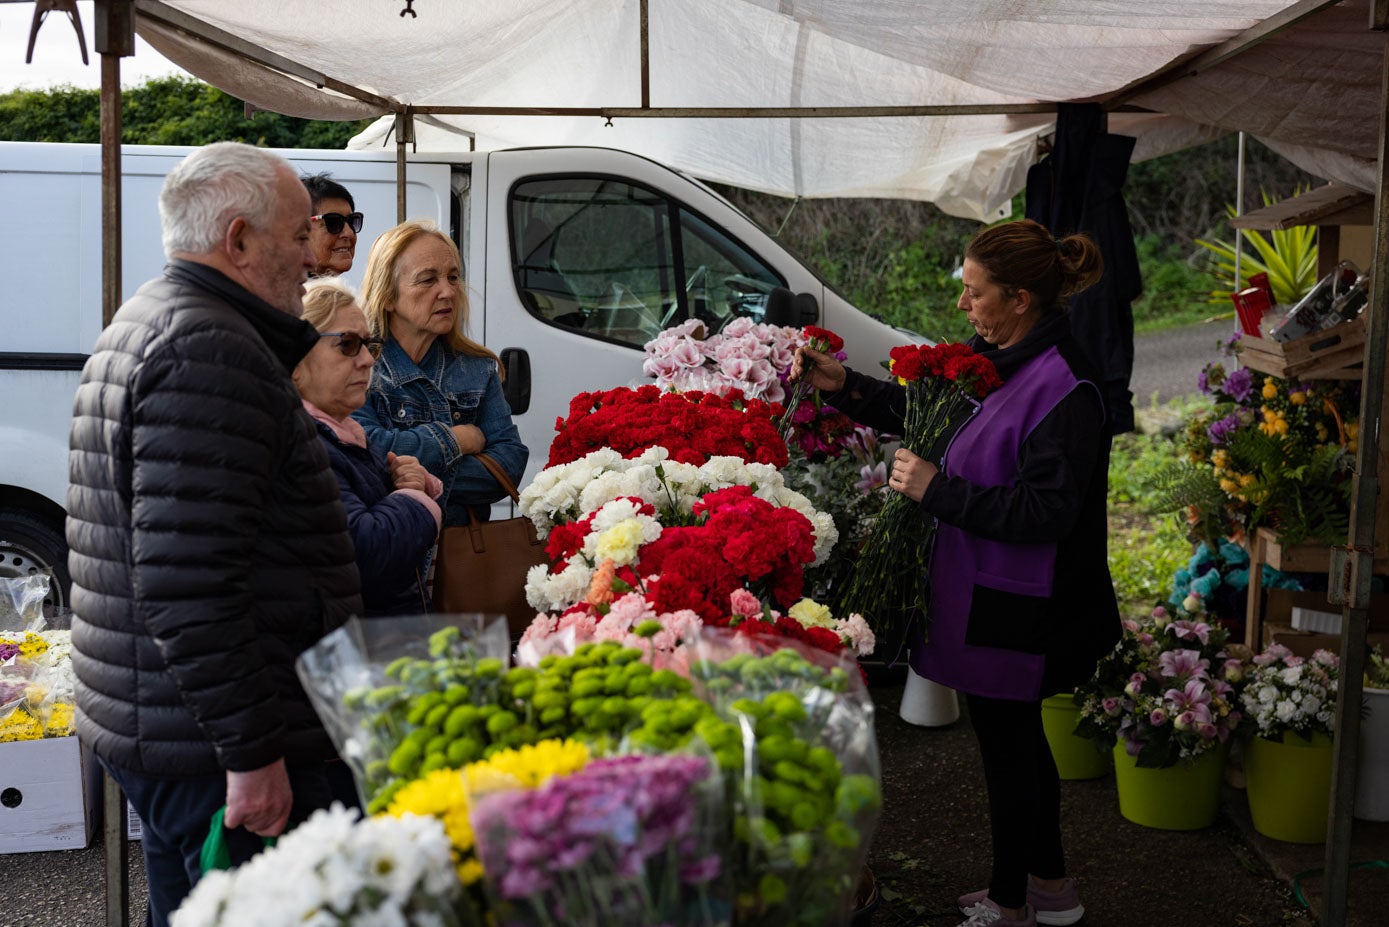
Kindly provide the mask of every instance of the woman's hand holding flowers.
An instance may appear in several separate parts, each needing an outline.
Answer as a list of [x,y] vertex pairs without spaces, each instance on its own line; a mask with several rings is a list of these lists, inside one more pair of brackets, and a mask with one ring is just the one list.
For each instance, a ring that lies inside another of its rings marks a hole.
[[790,382],[795,383],[804,381],[813,388],[827,392],[836,392],[844,387],[847,375],[843,364],[831,354],[818,351],[808,347],[797,348],[789,376]]
[[898,448],[895,453],[888,484],[891,489],[919,503],[923,497],[927,488],[938,472],[936,465],[904,448]]

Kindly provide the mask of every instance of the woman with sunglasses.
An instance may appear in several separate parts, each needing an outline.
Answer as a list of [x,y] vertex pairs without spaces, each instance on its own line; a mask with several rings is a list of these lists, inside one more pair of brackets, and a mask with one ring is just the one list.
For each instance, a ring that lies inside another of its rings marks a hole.
[[311,198],[312,206],[309,246],[317,264],[310,276],[337,276],[350,270],[353,264],[358,234],[363,226],[363,214],[355,211],[355,203],[349,191],[324,173],[300,177]]
[[374,334],[384,339],[383,353],[374,371],[367,403],[355,414],[376,449],[415,456],[445,484],[444,525],[466,525],[474,515],[486,521],[490,504],[504,497],[505,491],[476,456],[483,452],[519,484],[529,458],[502,391],[500,363],[496,354],[465,335],[468,305],[463,288],[459,252],[451,239],[430,221],[410,221],[396,226],[377,238],[370,250],[360,299]]
[[320,332],[319,342],[292,373],[305,408],[315,420],[337,479],[361,576],[363,601],[367,617],[427,612],[429,605],[422,580],[425,564],[439,533],[443,513],[437,501],[444,487],[413,457],[380,454],[368,445],[363,427],[350,416],[364,401],[381,339],[371,337],[365,317],[349,287],[334,277],[307,283],[303,318]]

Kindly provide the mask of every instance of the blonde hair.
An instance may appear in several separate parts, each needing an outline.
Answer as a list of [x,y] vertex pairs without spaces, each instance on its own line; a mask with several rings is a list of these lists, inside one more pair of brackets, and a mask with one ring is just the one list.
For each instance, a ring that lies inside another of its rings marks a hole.
[[323,277],[310,280],[305,285],[303,320],[313,325],[321,333],[330,325],[338,310],[357,303],[357,296],[350,286],[337,277]]
[[[411,220],[397,225],[378,236],[371,246],[364,275],[359,303],[375,336],[390,340],[389,314],[395,307],[399,292],[399,260],[404,251],[417,240],[431,236],[447,244],[462,268],[457,245],[431,220]],[[458,299],[461,311],[457,316],[454,327],[445,337],[448,345],[454,352],[470,356],[490,358],[497,366],[499,376],[505,377],[498,355],[466,335],[469,316],[469,302],[461,282],[458,287]]]

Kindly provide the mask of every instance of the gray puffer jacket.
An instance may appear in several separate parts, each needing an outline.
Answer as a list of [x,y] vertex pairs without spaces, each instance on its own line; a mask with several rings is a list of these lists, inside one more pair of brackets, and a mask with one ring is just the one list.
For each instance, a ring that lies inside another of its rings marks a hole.
[[271,307],[217,271],[200,264],[173,260],[162,277],[145,284],[119,311],[85,366],[74,405],[67,500],[79,736],[106,762],[144,775],[177,777],[256,769],[282,757],[295,764],[332,756],[332,748],[294,673],[296,656],[361,608],[357,568],[335,477],[289,374],[318,338],[311,326]]

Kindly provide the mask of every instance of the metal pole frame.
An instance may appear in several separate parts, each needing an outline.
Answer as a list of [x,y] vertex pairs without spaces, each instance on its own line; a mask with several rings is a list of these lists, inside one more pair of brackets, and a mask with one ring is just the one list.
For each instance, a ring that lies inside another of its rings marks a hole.
[[[1333,600],[1344,605],[1337,700],[1332,789],[1329,811],[1320,922],[1327,927],[1345,927],[1348,909],[1349,856],[1357,775],[1359,738],[1370,590],[1373,571],[1379,475],[1379,448],[1384,400],[1386,343],[1389,339],[1389,199],[1385,195],[1389,180],[1389,35],[1386,35],[1377,187],[1375,201],[1375,227],[1369,303],[1367,307],[1369,329],[1362,381],[1360,435],[1350,513],[1350,543],[1344,548],[1333,548],[1329,584]],[[1389,27],[1389,0],[1372,0],[1369,28],[1383,31]]]

